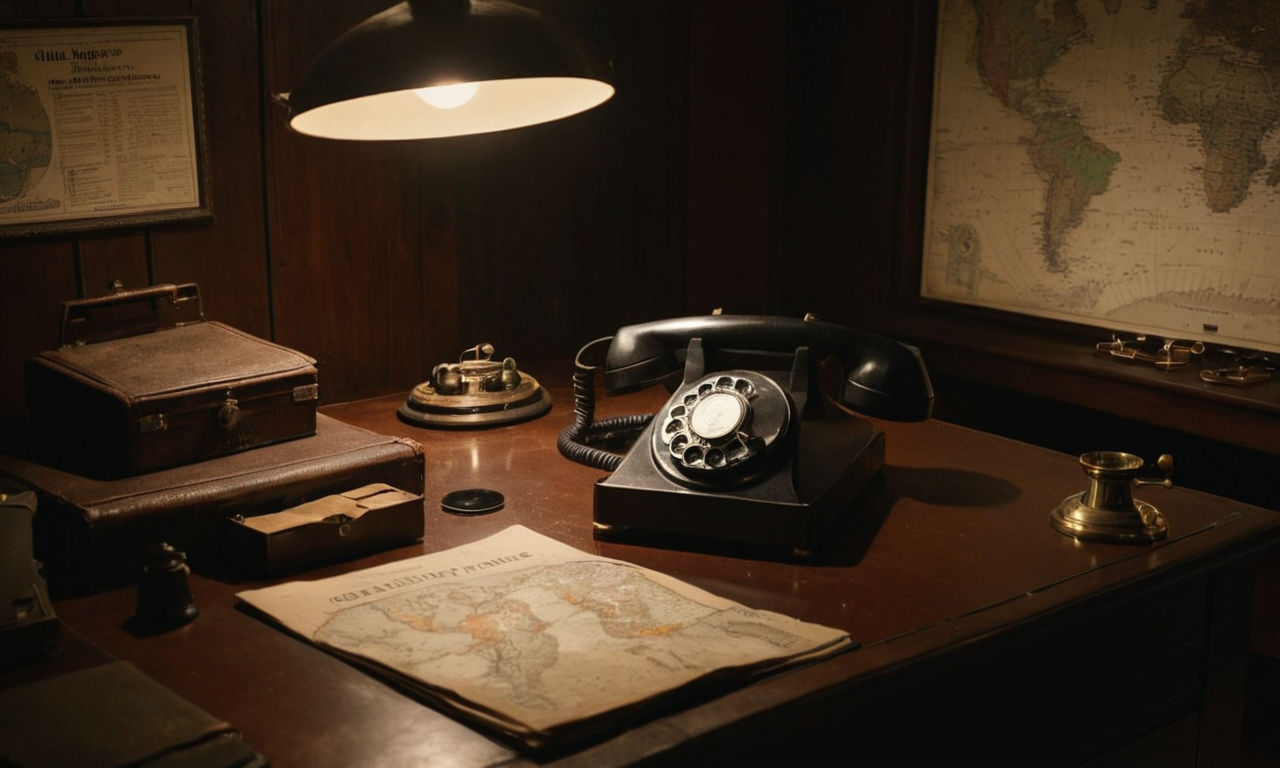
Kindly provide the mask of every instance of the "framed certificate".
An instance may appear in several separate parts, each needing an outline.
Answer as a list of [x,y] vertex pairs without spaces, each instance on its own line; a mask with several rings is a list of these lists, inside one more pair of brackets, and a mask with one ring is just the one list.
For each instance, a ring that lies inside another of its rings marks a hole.
[[116,21],[0,29],[0,204],[0,237],[27,236],[210,218],[202,103],[194,18],[170,20]]

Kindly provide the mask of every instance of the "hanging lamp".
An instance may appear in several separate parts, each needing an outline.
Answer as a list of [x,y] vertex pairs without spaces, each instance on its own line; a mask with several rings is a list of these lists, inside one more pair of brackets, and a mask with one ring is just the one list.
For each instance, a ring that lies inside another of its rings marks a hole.
[[369,18],[334,40],[311,64],[297,88],[286,97],[290,128],[305,135],[348,140],[396,140],[434,138],[500,131],[568,117],[606,102],[614,93],[609,66],[575,33],[539,12],[504,0],[407,0]]

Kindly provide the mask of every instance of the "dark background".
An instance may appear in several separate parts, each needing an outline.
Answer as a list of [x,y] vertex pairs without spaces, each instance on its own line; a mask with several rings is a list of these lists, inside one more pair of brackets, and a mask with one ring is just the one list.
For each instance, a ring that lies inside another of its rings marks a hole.
[[[426,142],[361,144],[324,141],[290,133],[274,95],[295,87],[311,57],[341,31],[390,4],[382,0],[0,0],[0,21],[193,16],[198,25],[212,220],[0,242],[0,419],[22,417],[22,360],[57,345],[62,301],[106,293],[112,283],[197,282],[208,316],[317,357],[323,404],[407,391],[434,367],[479,342],[491,342],[555,386],[569,383],[568,361],[581,344],[626,323],[712,311],[804,315],[885,332],[920,345],[935,382],[936,416],[1073,453],[1106,448],[1175,456],[1175,482],[1280,509],[1276,477],[1280,447],[1280,382],[1240,391],[1200,383],[1194,370],[1171,373],[1114,362],[1092,350],[1109,332],[920,301],[916,294],[927,166],[935,4],[930,0],[872,4],[839,0],[529,0],[586,33],[614,64],[618,94],[602,107],[567,120],[506,133]],[[1280,659],[1280,621],[1272,608],[1258,621],[1253,644]],[[1280,567],[1275,556],[1258,594],[1280,595]],[[1275,712],[1274,685],[1267,704],[1249,711]]]
[[877,330],[920,344],[934,378],[938,416],[1075,453],[1103,447],[1176,456],[1176,481],[1267,506],[1280,506],[1272,473],[1280,434],[1280,383],[1240,391],[1200,383],[1193,370],[1172,375],[1109,360],[1091,350],[1110,333],[922,301],[916,297],[930,118],[934,3],[732,2],[725,0],[540,0],[529,3],[581,29],[614,64],[618,95],[600,108],[566,120],[511,132],[428,142],[344,143],[293,135],[274,96],[295,87],[312,56],[341,31],[389,4],[386,0],[25,0],[0,3],[0,21],[194,16],[198,25],[212,220],[0,241],[5,291],[0,307],[0,417],[22,416],[22,360],[57,343],[62,300],[108,293],[109,286],[194,281],[201,286],[206,315],[317,357],[323,404],[404,391],[479,341],[530,364],[551,384],[567,383],[567,361],[581,344],[626,323],[712,311],[804,315]]

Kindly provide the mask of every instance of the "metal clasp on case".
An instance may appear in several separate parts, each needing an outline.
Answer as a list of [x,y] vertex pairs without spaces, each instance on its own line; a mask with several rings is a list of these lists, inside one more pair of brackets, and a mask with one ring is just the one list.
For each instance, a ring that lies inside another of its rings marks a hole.
[[218,411],[217,417],[220,425],[227,429],[232,429],[240,422],[241,416],[241,412],[238,406],[238,401],[232,398],[228,397]]
[[294,402],[302,402],[316,400],[318,399],[318,384],[313,383],[311,384],[301,385],[294,388],[292,394],[292,398]]
[[155,413],[140,417],[138,421],[138,429],[140,433],[149,433],[167,430],[167,424],[163,413]]

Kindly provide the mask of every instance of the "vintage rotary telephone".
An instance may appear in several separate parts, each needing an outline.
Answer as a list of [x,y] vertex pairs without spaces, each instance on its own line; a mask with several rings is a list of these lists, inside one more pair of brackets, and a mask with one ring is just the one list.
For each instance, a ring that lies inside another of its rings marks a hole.
[[[596,484],[594,521],[597,538],[628,538],[634,536],[659,543],[679,537],[785,548],[799,554],[809,553],[831,523],[883,465],[883,432],[829,400],[818,386],[828,360],[840,367],[839,404],[872,417],[916,421],[929,417],[934,393],[917,349],[881,336],[814,320],[761,316],[716,315],[673,319],[623,327],[614,336],[589,343],[579,352],[575,374],[575,422],[561,433],[558,446],[565,457],[613,472]],[[594,422],[594,367],[582,362],[593,346],[609,342],[603,369],[605,391],[614,394],[678,380],[670,400],[657,412]],[[621,437],[635,437],[625,456],[607,448]]]

